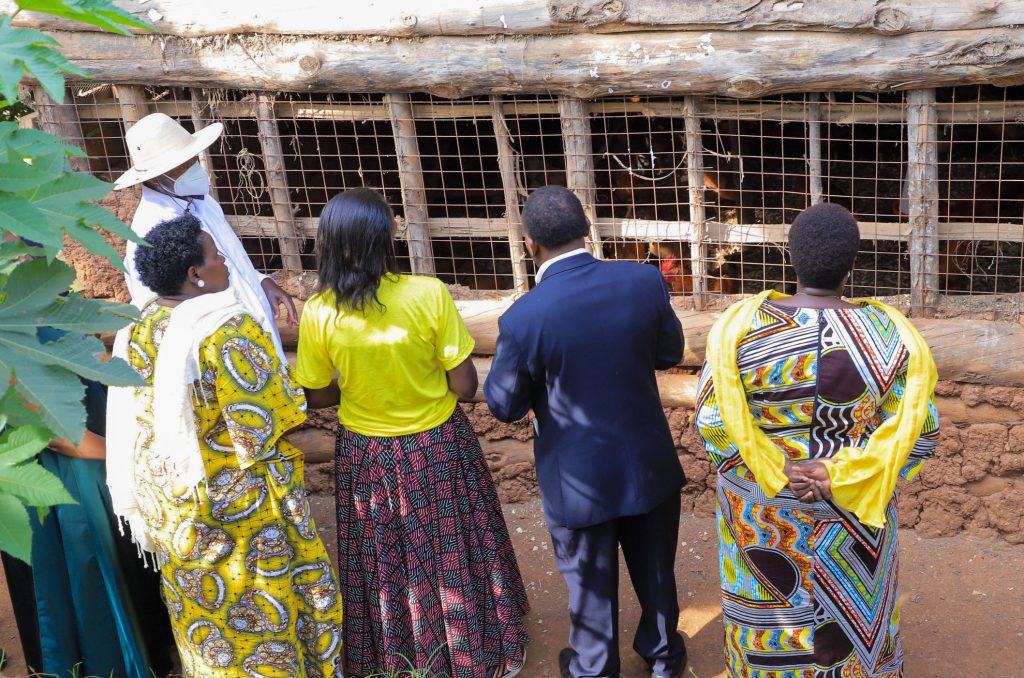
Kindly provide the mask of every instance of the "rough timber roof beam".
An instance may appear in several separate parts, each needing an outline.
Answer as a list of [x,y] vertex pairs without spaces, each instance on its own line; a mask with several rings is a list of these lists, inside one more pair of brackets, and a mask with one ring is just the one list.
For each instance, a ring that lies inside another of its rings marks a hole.
[[692,94],[755,98],[784,92],[875,91],[986,83],[1008,85],[1024,82],[1024,27],[883,36],[877,34],[763,31],[741,32],[676,31],[590,35],[585,41],[576,36],[446,37],[400,39],[275,36],[229,36],[199,39],[152,36],[137,39],[101,33],[52,31],[66,56],[103,83],[213,87],[277,91],[428,92],[452,98],[468,95],[506,93],[564,94],[585,98],[617,94]]
[[[305,35],[375,35],[397,37],[505,34],[551,35],[587,32],[618,32],[671,30],[864,32],[882,35],[973,29],[1002,28],[1024,24],[1024,4],[1017,2],[994,2],[990,0],[893,0],[845,0],[841,2],[752,0],[471,0],[369,0],[331,3],[320,0],[295,0],[285,7],[263,0],[151,0],[144,3],[116,0],[116,4],[155,26],[159,33],[187,37],[249,33]],[[97,30],[44,15],[25,12],[19,14],[15,24],[51,30]],[[0,0],[0,13],[12,13],[13,0]]]

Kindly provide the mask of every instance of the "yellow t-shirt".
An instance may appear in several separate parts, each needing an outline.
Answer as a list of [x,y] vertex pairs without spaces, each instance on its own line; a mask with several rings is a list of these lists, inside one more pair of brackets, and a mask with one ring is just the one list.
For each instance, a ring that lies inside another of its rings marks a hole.
[[420,432],[440,425],[450,417],[458,399],[447,387],[446,372],[460,364],[472,353],[474,343],[445,285],[433,277],[399,275],[382,278],[377,295],[385,309],[371,303],[364,312],[336,308],[334,293],[327,292],[316,295],[307,302],[302,312],[295,374],[298,382],[309,389],[327,387],[337,370],[341,397],[338,414],[340,423],[352,432],[373,436],[396,436]]

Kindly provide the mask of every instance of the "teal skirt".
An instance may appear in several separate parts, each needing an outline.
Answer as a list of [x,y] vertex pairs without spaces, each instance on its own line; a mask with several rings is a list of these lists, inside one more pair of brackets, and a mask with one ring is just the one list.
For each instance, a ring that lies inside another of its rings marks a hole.
[[145,569],[129,539],[118,534],[106,482],[104,461],[71,458],[48,450],[41,453],[39,462],[58,477],[79,504],[54,506],[43,521],[35,520],[32,553],[32,584],[35,596],[36,628],[19,629],[23,634],[37,631],[37,639],[23,638],[23,645],[38,644],[42,657],[42,667],[32,667],[46,674],[138,678],[164,674],[169,668],[169,648],[173,642],[159,593],[158,574]]

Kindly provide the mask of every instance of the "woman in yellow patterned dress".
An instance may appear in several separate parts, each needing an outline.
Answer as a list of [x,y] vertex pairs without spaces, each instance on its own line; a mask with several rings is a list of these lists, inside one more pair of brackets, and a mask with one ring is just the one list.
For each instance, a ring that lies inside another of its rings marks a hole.
[[314,525],[303,481],[303,456],[281,436],[306,420],[303,389],[293,384],[288,366],[277,358],[271,338],[240,306],[228,286],[228,269],[212,241],[189,214],[157,225],[147,237],[152,247],[138,249],[135,263],[144,283],[159,296],[141,306],[141,320],[119,333],[114,353],[124,355],[146,384],[112,394],[119,431],[112,441],[109,482],[117,514],[130,524],[135,540],[160,568],[163,596],[169,611],[185,674],[204,677],[267,676],[340,676],[342,607],[332,566]]

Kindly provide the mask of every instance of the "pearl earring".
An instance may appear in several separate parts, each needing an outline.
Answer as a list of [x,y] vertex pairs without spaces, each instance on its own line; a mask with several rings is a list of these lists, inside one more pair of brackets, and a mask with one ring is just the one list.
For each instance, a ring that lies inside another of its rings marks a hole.
[[204,288],[206,284],[204,280],[200,279],[198,279],[196,283],[197,287],[202,288]]

